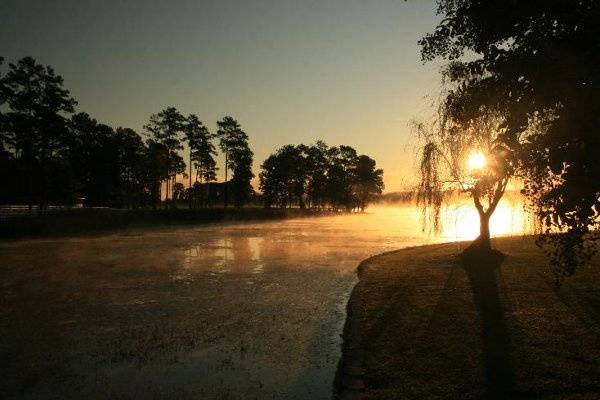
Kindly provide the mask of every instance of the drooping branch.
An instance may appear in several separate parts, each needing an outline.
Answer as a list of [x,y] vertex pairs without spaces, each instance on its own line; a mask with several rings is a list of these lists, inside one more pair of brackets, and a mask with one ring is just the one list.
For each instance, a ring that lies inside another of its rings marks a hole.
[[[510,163],[511,153],[500,139],[503,132],[503,117],[492,110],[481,109],[479,115],[468,121],[458,121],[450,118],[443,106],[438,109],[438,115],[427,128],[423,123],[413,123],[418,137],[424,144],[421,150],[419,170],[421,180],[417,192],[417,201],[422,213],[423,230],[428,227],[438,234],[441,229],[440,215],[445,191],[457,189],[473,198],[474,206],[481,218],[482,230],[482,237],[489,242],[489,219],[496,209],[505,191],[513,170]],[[471,168],[467,161],[471,155],[481,152],[486,164],[482,167]]]
[[423,148],[420,166],[420,172],[421,180],[417,192],[417,204],[421,206],[423,227],[429,226],[433,227],[433,230],[436,234],[440,229],[440,216],[443,197],[442,184],[439,173],[440,169],[440,164],[439,151],[434,142],[427,142]]

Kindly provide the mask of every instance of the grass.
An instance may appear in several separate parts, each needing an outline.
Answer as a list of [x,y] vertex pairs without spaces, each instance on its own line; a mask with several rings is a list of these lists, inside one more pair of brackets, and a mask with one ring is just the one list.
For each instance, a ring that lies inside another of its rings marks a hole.
[[466,244],[449,244],[412,248],[384,254],[364,261],[359,268],[360,281],[355,288],[348,305],[348,317],[344,331],[343,356],[337,378],[338,395],[342,398],[388,399],[600,399],[600,270],[597,265],[582,270],[559,287],[554,286],[552,276],[548,274],[546,259],[530,238],[495,239],[495,246],[509,256],[499,265],[489,258],[468,266],[463,265],[456,256]]

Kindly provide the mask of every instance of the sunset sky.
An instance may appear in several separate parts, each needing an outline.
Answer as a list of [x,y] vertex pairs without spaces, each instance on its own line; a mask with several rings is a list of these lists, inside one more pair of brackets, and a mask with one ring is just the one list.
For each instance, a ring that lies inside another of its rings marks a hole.
[[385,173],[386,192],[398,190],[414,176],[413,152],[408,125],[410,118],[427,116],[429,100],[425,96],[435,95],[440,79],[437,65],[422,65],[417,40],[435,27],[434,0],[328,0],[310,1],[262,0],[179,1],[1,0],[0,5],[0,55],[12,62],[24,56],[33,56],[39,63],[52,65],[64,78],[66,86],[79,102],[79,109],[108,125],[132,127],[140,132],[149,115],[173,104],[184,114],[195,113],[214,131],[216,120],[227,114],[235,117],[250,136],[250,144],[255,153],[254,170],[258,172],[260,164],[275,149],[285,144],[310,143],[320,138],[331,145],[347,144],[375,158]]

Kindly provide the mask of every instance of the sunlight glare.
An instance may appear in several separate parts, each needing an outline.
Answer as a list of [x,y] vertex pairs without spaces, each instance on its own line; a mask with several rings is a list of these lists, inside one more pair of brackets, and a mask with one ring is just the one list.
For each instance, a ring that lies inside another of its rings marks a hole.
[[480,170],[484,168],[486,164],[486,160],[485,156],[482,152],[478,151],[470,154],[467,161],[467,166],[469,170]]
[[[475,208],[468,201],[461,204],[457,204],[448,206],[442,211],[443,225],[442,237],[452,240],[474,240],[479,234],[479,217]],[[502,199],[490,221],[490,229],[492,236],[520,235],[533,232],[532,222],[528,217],[521,203]]]

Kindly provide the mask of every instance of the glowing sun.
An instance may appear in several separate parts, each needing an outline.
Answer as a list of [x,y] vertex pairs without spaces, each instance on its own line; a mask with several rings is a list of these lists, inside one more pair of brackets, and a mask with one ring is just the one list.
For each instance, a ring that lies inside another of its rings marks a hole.
[[473,170],[480,170],[484,168],[486,164],[486,160],[485,156],[482,152],[478,151],[476,152],[472,152],[468,157],[467,161],[467,165],[468,169]]

